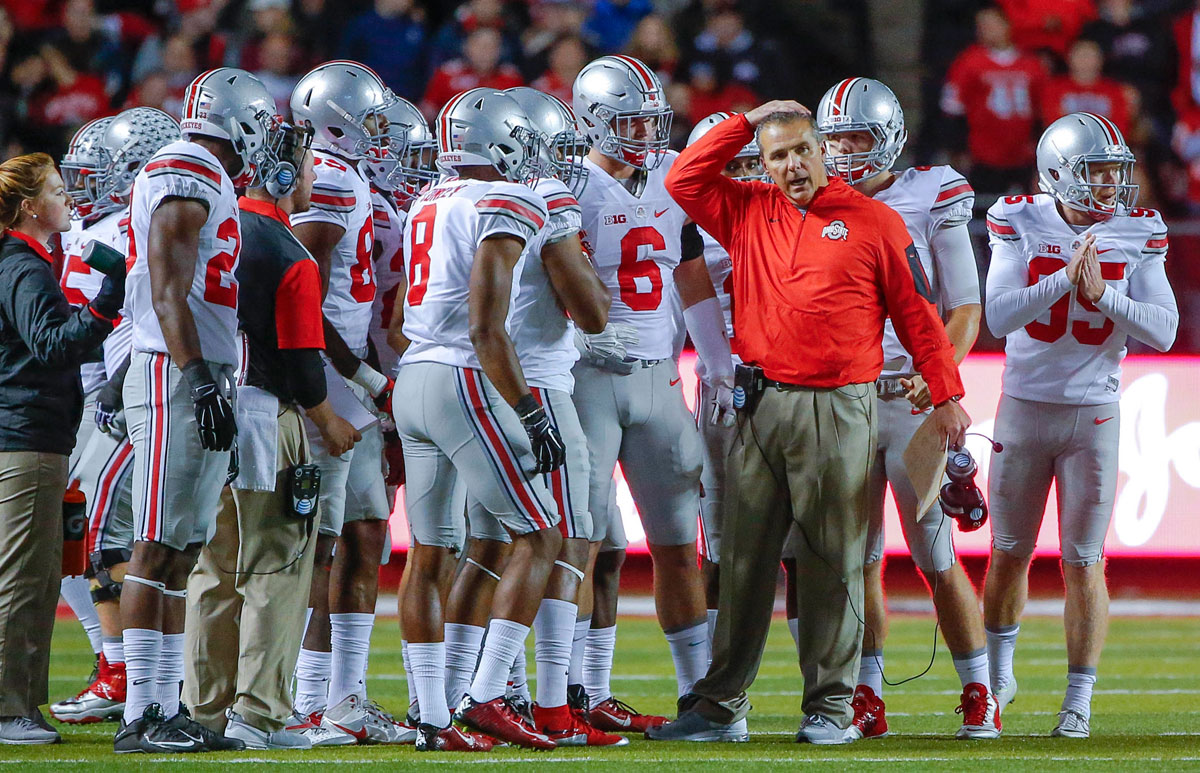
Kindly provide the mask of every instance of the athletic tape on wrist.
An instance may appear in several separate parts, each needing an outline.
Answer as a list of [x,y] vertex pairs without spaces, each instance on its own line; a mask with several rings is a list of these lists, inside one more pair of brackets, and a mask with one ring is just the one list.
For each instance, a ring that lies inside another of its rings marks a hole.
[[561,560],[554,560],[554,565],[561,567],[575,575],[579,579],[580,583],[584,581],[584,572],[565,561]]
[[488,575],[498,582],[502,579],[500,576],[482,565],[473,559],[469,557],[465,559],[467,563],[476,566],[481,571]]
[[138,584],[166,593],[166,588],[165,583],[155,581],[132,575],[127,573],[124,578],[124,582],[132,582]]

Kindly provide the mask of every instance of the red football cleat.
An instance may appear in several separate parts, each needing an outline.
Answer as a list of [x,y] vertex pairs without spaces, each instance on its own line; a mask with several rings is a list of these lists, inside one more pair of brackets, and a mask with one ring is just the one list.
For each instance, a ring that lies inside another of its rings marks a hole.
[[995,698],[983,684],[973,683],[965,686],[961,698],[961,702],[955,713],[963,714],[963,723],[956,733],[957,739],[994,739],[1000,737],[1002,728],[1000,714],[1000,708]]
[[551,708],[543,708],[535,703],[532,709],[536,728],[553,740],[557,746],[622,746],[628,744],[628,740],[622,736],[601,731],[590,725],[567,705]]
[[492,741],[485,736],[461,729],[452,724],[445,728],[438,728],[432,725],[422,723],[417,727],[416,747],[417,751],[443,751],[484,752],[491,751],[493,747]]
[[854,711],[852,725],[858,728],[864,739],[882,738],[888,735],[888,727],[885,715],[885,705],[882,699],[876,695],[872,688],[866,685],[858,685],[855,691],[851,705]]
[[454,719],[467,727],[494,738],[522,747],[544,750],[557,748],[555,742],[543,733],[539,732],[527,723],[502,697],[483,703],[476,703],[468,693],[462,700],[455,714]]
[[53,717],[61,722],[71,724],[87,724],[115,719],[119,718],[123,711],[126,694],[126,675],[124,663],[110,664],[102,653],[98,658],[96,672],[91,682],[73,698],[53,704],[50,709]]
[[607,732],[630,733],[642,733],[651,728],[660,726],[668,722],[667,717],[641,714],[628,705],[618,700],[613,696],[587,711],[587,721],[592,727]]

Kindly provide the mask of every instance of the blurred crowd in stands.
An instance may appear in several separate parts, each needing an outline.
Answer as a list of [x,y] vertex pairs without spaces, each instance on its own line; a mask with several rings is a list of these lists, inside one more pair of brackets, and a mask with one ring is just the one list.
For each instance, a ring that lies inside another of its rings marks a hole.
[[33,149],[59,156],[76,127],[91,118],[143,104],[178,114],[183,90],[198,72],[227,64],[252,71],[266,83],[283,107],[298,76],[319,62],[344,56],[371,65],[397,93],[419,104],[430,118],[453,94],[471,87],[527,84],[568,99],[578,69],[598,54],[621,52],[639,57],[659,71],[675,111],[673,145],[680,148],[694,122],[717,110],[743,110],[771,97],[793,97],[813,106],[827,87],[844,76],[869,75],[888,81],[898,74],[877,67],[876,46],[910,44],[920,80],[919,98],[905,103],[910,135],[905,161],[918,164],[951,163],[967,173],[984,208],[999,194],[1031,191],[1034,144],[1042,127],[1060,114],[1087,109],[1113,118],[1137,153],[1142,205],[1163,209],[1168,216],[1200,215],[1200,0],[888,0],[920,12],[920,40],[879,28],[879,0],[785,0],[0,0],[0,149],[6,157]]

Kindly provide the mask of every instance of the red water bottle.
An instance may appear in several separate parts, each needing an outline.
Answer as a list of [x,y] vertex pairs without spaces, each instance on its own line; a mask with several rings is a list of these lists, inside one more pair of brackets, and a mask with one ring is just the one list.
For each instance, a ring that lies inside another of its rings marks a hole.
[[83,575],[87,565],[87,547],[86,542],[87,530],[86,497],[79,489],[77,480],[65,491],[63,499],[63,546],[61,567],[63,576]]

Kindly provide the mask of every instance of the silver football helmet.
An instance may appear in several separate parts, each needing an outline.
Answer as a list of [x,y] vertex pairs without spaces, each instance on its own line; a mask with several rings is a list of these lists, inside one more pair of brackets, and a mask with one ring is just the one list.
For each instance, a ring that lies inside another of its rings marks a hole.
[[[1045,130],[1038,143],[1036,152],[1039,186],[1042,191],[1053,196],[1064,206],[1090,213],[1098,219],[1107,219],[1117,214],[1125,214],[1135,206],[1140,186],[1131,182],[1135,158],[1116,125],[1104,116],[1085,112],[1075,112],[1057,119]],[[1094,167],[1102,164],[1117,164],[1115,181],[1091,182]],[[1106,190],[1112,190],[1111,198],[1103,197]]]
[[507,181],[530,184],[539,176],[540,160],[547,151],[531,121],[515,100],[503,92],[484,88],[476,88],[458,94],[443,107],[436,120],[438,147],[437,166],[447,174],[456,174],[456,167],[477,165],[494,167]]
[[242,168],[233,179],[235,187],[243,187],[252,182],[260,166],[267,162],[265,150],[277,113],[275,101],[260,80],[246,71],[235,68],[219,68],[200,74],[188,87],[185,93],[180,129],[184,137],[197,134],[230,141],[242,164]]
[[841,154],[835,154],[830,144],[826,143],[825,165],[829,174],[840,177],[849,184],[861,182],[889,170],[896,161],[907,139],[903,113],[900,103],[889,87],[874,79],[857,77],[843,80],[828,90],[820,100],[815,116],[818,133],[825,135],[864,130],[874,136],[874,145],[870,151]]
[[124,111],[116,116],[108,126],[103,138],[103,144],[109,156],[109,162],[101,177],[99,192],[107,204],[119,207],[128,202],[134,180],[142,168],[157,151],[166,145],[182,138],[179,124],[170,115],[161,110],[150,107],[136,107]]
[[102,201],[99,191],[101,176],[108,163],[108,156],[103,145],[104,132],[114,118],[110,116],[93,120],[85,124],[75,133],[61,162],[60,167],[65,187],[73,203],[73,217],[83,220],[116,208]]
[[381,148],[372,147],[360,167],[370,183],[379,189],[392,192],[400,199],[414,199],[423,187],[439,178],[435,162],[437,143],[422,114],[411,102],[395,96],[383,113],[387,120],[387,143]]
[[[760,149],[756,140],[752,139],[736,155],[733,159],[744,163],[739,166],[744,170],[748,166],[752,168],[749,174],[739,174],[731,175],[731,179],[742,180],[769,180],[769,176],[762,167]],[[731,117],[735,113],[717,112],[702,118],[690,132],[686,145],[691,146],[718,124]]]
[[385,111],[397,99],[374,71],[364,65],[353,61],[337,60],[319,65],[300,79],[292,93],[290,104],[294,120],[299,124],[308,124],[314,132],[314,142],[319,146],[332,149],[351,159],[366,159],[373,150],[381,150],[387,140]]
[[673,112],[667,102],[662,84],[654,71],[638,59],[621,54],[595,59],[581,70],[573,85],[573,100],[574,110],[581,127],[593,146],[604,155],[638,168],[652,169],[661,164],[668,145]]
[[530,119],[535,129],[539,131],[549,152],[543,160],[542,176],[554,176],[566,185],[577,198],[581,194],[586,184],[588,172],[583,162],[588,150],[587,139],[578,128],[574,114],[570,107],[558,97],[523,86],[508,89],[504,92],[516,101]]

